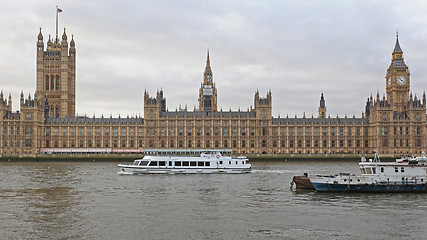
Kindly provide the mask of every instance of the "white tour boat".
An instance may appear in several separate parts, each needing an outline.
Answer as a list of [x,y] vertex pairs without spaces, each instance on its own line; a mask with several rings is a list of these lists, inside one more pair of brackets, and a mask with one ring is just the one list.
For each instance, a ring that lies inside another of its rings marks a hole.
[[327,176],[315,175],[310,175],[309,178],[314,187],[317,191],[334,192],[423,192],[427,193],[426,185],[427,183],[427,158],[424,154],[418,157],[409,157],[397,159],[395,162],[381,162],[377,154],[376,154],[374,159],[365,160],[364,156],[359,164],[361,175],[345,173]]
[[202,173],[206,174],[219,173],[247,173],[251,172],[251,164],[248,163],[249,159],[245,157],[228,157],[222,156],[220,152],[214,151],[210,151],[208,152],[202,152],[199,157],[167,156],[144,156],[144,158],[135,160],[132,165],[126,164],[119,164],[118,167],[121,168],[119,174],[195,174]]

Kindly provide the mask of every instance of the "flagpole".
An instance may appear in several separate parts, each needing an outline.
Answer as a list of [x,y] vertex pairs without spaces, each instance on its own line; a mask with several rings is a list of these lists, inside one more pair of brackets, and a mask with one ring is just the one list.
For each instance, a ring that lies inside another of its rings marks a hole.
[[58,4],[56,7],[56,38],[58,35]]

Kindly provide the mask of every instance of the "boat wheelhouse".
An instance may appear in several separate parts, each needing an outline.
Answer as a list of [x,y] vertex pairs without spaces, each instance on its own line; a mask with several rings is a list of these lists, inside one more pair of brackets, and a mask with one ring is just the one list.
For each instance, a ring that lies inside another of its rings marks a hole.
[[202,152],[199,157],[166,156],[145,156],[144,158],[135,160],[132,165],[124,164],[119,164],[118,167],[122,169],[118,174],[193,174],[202,173],[206,174],[219,173],[246,173],[251,172],[251,164],[248,163],[249,159],[243,156],[237,157],[226,157],[217,151]]

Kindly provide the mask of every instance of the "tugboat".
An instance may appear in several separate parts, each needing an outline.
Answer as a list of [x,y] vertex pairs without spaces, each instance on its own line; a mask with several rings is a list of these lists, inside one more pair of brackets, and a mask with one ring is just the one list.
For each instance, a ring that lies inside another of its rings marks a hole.
[[426,185],[427,177],[427,158],[424,153],[420,156],[416,157],[406,157],[398,159],[394,162],[381,162],[376,152],[374,159],[367,160],[364,156],[359,164],[361,175],[342,173],[328,176],[310,175],[309,178],[316,191],[321,192],[402,192],[418,192],[427,193]]
[[188,157],[166,156],[146,156],[142,159],[136,159],[132,165],[124,164],[119,164],[118,167],[122,169],[117,173],[121,175],[138,174],[201,174],[224,173],[248,173],[252,171],[251,164],[248,163],[249,159],[243,156],[237,157],[228,157],[222,156],[220,152],[216,151],[209,151],[207,152],[202,152],[199,157]]

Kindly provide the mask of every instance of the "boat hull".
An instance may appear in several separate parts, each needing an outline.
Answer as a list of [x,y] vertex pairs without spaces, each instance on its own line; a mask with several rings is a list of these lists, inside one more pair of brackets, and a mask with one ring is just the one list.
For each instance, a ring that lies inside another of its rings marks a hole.
[[427,188],[425,183],[423,184],[348,184],[326,183],[322,183],[312,182],[313,185],[316,191],[321,192],[386,192],[390,193],[409,192],[418,192],[427,193]]
[[133,167],[130,165],[118,165],[122,169],[118,174],[125,175],[129,175],[134,174],[132,175],[149,174],[233,174],[250,173],[252,169],[250,168],[145,168]]
[[309,178],[306,176],[294,176],[293,179],[293,183],[295,183],[296,187],[296,189],[311,190],[315,190],[315,189]]

